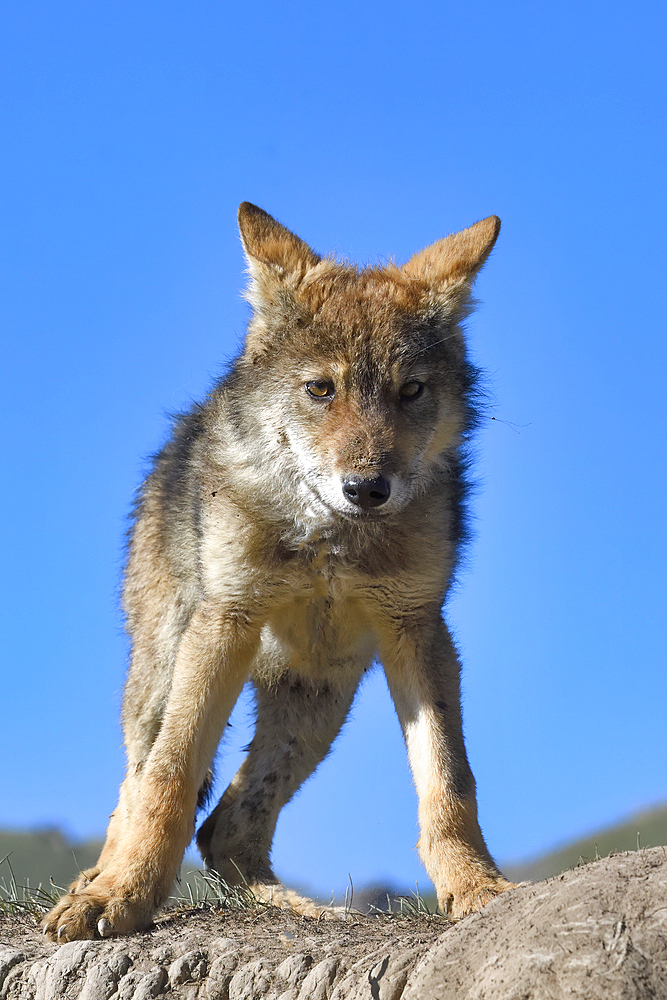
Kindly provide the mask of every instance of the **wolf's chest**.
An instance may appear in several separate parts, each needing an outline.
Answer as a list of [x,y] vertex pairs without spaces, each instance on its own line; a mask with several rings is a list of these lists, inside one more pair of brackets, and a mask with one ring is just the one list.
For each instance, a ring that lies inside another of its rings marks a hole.
[[344,579],[309,574],[297,590],[287,590],[261,630],[261,648],[254,672],[280,676],[287,668],[314,678],[330,676],[332,671],[347,669],[346,664],[356,670],[360,659],[370,662],[375,651],[375,641],[361,601]]

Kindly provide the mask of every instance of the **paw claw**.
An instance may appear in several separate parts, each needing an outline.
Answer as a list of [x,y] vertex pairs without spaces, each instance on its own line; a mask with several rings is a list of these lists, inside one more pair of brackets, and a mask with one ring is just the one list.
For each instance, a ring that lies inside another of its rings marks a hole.
[[57,932],[57,936],[58,942],[61,942],[65,936],[66,932],[66,924],[62,924],[59,928]]
[[113,927],[110,921],[106,917],[101,917],[97,924],[97,929],[100,937],[105,938],[111,936],[113,933]]

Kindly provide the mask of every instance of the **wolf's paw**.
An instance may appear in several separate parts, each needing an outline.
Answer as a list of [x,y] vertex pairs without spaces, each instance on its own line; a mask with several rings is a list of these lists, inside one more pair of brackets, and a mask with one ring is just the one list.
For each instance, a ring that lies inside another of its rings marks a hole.
[[63,897],[42,921],[43,933],[52,940],[61,943],[75,940],[101,938],[132,933],[150,926],[153,908],[143,900],[131,899],[105,892],[98,877],[89,887]]
[[90,884],[100,873],[101,869],[97,867],[93,867],[80,872],[78,877],[70,886],[68,890],[68,894],[75,894],[80,892]]
[[514,888],[515,884],[501,876],[489,877],[476,884],[463,887],[459,893],[444,893],[442,899],[438,893],[438,900],[441,910],[451,918],[457,920],[481,909],[499,894]]
[[307,897],[301,895],[278,884],[255,883],[249,886],[250,891],[260,902],[283,909],[290,910],[303,916],[319,918],[338,917],[338,913],[334,912],[340,908],[319,904]]

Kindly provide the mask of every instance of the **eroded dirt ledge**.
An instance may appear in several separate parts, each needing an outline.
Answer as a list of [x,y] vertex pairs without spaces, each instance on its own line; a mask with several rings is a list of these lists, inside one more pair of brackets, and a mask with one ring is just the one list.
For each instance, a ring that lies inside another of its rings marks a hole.
[[611,857],[501,896],[483,910],[452,926],[436,919],[350,916],[346,921],[319,921],[297,917],[273,909],[244,912],[192,912],[172,916],[147,933],[123,939],[72,943],[59,947],[44,941],[36,925],[26,917],[0,918],[0,998],[35,1000],[140,1000],[161,996],[194,1000],[419,1000],[629,1000],[667,1000],[667,848],[658,848]]

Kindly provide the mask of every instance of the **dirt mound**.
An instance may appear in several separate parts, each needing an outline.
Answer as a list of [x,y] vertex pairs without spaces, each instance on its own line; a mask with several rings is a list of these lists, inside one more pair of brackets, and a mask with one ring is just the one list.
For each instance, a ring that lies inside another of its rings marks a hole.
[[658,848],[609,858],[498,897],[482,911],[451,926],[441,919],[349,916],[346,921],[301,919],[272,909],[242,912],[191,912],[172,915],[149,932],[124,939],[54,945],[45,942],[36,926],[25,917],[0,919],[0,998],[106,1000],[136,1000],[164,996],[194,1000],[427,1000],[567,1000],[667,999],[667,849]]
[[403,1000],[429,1000],[446,996],[454,1000],[566,1000],[646,1000],[667,998],[667,848],[659,848],[611,857],[570,871],[545,882],[524,886],[491,902],[484,910],[465,919],[441,938],[420,963],[402,996]]

